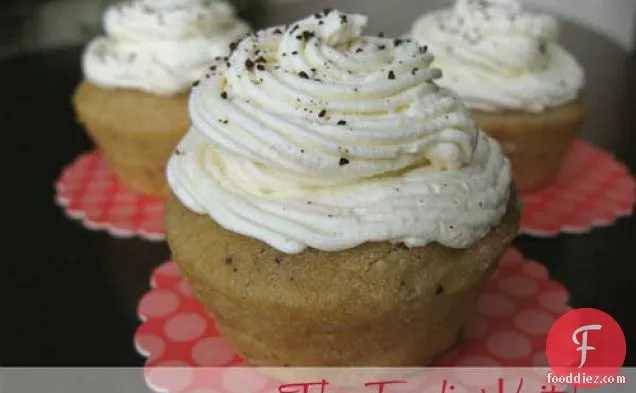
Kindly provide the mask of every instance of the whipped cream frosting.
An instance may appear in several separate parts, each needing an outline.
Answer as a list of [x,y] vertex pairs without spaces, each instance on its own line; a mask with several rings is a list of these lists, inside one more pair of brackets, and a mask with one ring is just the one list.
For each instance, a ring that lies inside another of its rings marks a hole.
[[86,78],[97,85],[108,88],[132,88],[159,95],[171,95],[187,90],[193,81],[201,77],[201,70],[206,68],[217,56],[226,56],[230,51],[229,45],[249,32],[249,27],[235,16],[233,8],[225,1],[195,0],[138,0],[123,2],[109,6],[104,13],[103,22],[106,35],[98,37],[90,42],[83,56],[83,70]]
[[414,24],[411,36],[421,44],[429,46],[436,59],[435,65],[443,69],[443,78],[437,83],[456,91],[469,108],[487,111],[518,110],[529,112],[541,112],[547,108],[559,106],[577,98],[584,83],[584,72],[574,57],[557,44],[558,22],[549,15],[527,12],[518,0],[457,0],[454,7],[423,15]]
[[463,248],[484,237],[504,216],[510,195],[511,169],[498,144],[477,129],[461,101],[450,91],[434,84],[441,71],[430,67],[433,57],[424,48],[409,40],[362,36],[367,20],[365,16],[326,11],[286,27],[276,27],[251,35],[241,41],[227,62],[218,62],[192,91],[190,103],[192,126],[168,162],[167,179],[174,193],[186,207],[197,213],[208,215],[224,228],[262,241],[285,253],[298,253],[309,247],[326,251],[344,250],[371,241],[404,242],[408,247],[421,246],[436,241],[448,247]]

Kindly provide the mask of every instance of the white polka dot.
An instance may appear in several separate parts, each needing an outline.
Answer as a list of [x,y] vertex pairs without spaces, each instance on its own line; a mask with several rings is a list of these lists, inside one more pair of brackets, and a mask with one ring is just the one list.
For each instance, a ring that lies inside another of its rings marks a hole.
[[191,313],[187,314],[180,314],[167,321],[164,327],[164,330],[168,338],[175,341],[180,342],[193,340],[200,337],[204,332],[207,326],[205,318],[197,314]]
[[483,335],[487,332],[488,328],[488,322],[480,317],[473,317],[468,325],[465,332],[465,336],[468,338],[477,338]]
[[192,358],[198,365],[211,367],[227,365],[235,358],[236,352],[224,338],[220,337],[209,337],[201,340],[194,345],[192,352]]
[[163,356],[165,349],[165,344],[162,338],[154,335],[143,335],[136,337],[135,341],[137,349],[142,355],[147,357],[149,361],[155,361],[159,359]]
[[515,296],[522,297],[529,297],[534,295],[537,291],[537,286],[535,282],[528,278],[519,276],[514,276],[512,277],[505,278],[499,281],[499,285],[502,290],[508,294]]
[[514,312],[514,306],[513,302],[509,299],[500,295],[493,293],[488,293],[481,296],[478,302],[478,309],[480,313],[486,316],[497,317],[508,315]]
[[168,262],[159,267],[157,270],[158,273],[163,275],[172,276],[179,276],[180,274],[178,267],[175,262]]
[[155,367],[146,368],[146,378],[149,385],[155,390],[160,391],[175,392],[180,391],[187,387],[193,380],[193,370],[184,363],[177,361],[168,361],[170,362],[165,362]]
[[529,334],[546,335],[556,320],[553,316],[544,311],[538,310],[524,310],[517,314],[514,321],[515,325],[521,330]]
[[269,378],[251,368],[240,367],[236,368],[227,368],[227,369],[223,376],[223,385],[227,391],[237,393],[251,393],[259,391],[267,385]]
[[525,262],[522,266],[523,272],[529,276],[536,278],[542,279],[546,279],[550,276],[546,267],[536,262]]
[[541,294],[538,298],[539,304],[545,309],[552,312],[560,314],[568,312],[570,309],[567,303],[567,293],[564,291],[551,291]]
[[519,333],[512,331],[502,332],[496,333],[490,336],[487,341],[487,349],[496,357],[504,359],[513,359],[528,356],[531,352],[532,349],[531,344],[525,336]]
[[192,294],[190,286],[184,281],[181,281],[178,285],[178,290],[184,295],[190,297],[192,297]]
[[154,290],[145,295],[141,301],[139,307],[139,314],[145,317],[160,317],[168,315],[174,312],[179,307],[179,299],[177,295],[170,291],[166,290]]

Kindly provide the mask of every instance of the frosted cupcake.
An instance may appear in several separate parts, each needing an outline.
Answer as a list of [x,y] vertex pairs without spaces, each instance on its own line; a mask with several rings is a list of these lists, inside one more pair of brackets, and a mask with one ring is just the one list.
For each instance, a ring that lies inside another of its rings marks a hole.
[[458,0],[454,7],[427,14],[416,21],[412,30],[412,38],[429,47],[436,59],[435,65],[443,69],[443,77],[438,84],[455,90],[472,112],[475,119],[484,131],[500,141],[511,161],[517,187],[522,191],[534,190],[549,184],[557,174],[564,155],[580,129],[585,114],[580,94],[584,83],[584,72],[573,56],[557,44],[557,21],[551,16],[524,11],[518,0]]
[[190,124],[187,111],[188,93],[193,82],[201,76],[214,60],[229,53],[231,43],[249,32],[248,26],[236,18],[229,4],[219,1],[193,0],[141,0],[121,3],[108,7],[104,15],[105,36],[95,38],[86,48],[82,62],[84,78],[75,91],[73,102],[77,116],[125,186],[142,193],[159,196],[166,196],[165,165],[178,140],[184,135]]
[[191,94],[190,111],[193,124],[169,161],[167,175],[172,192],[166,206],[167,237],[173,256],[193,291],[215,318],[217,326],[249,363],[260,366],[412,366],[428,364],[455,344],[480,292],[516,233],[519,213],[508,161],[497,143],[478,130],[461,101],[451,92],[434,84],[441,71],[430,67],[433,56],[414,42],[361,35],[368,20],[364,16],[333,11],[317,14],[286,27],[274,27],[243,39],[231,56],[197,86]]

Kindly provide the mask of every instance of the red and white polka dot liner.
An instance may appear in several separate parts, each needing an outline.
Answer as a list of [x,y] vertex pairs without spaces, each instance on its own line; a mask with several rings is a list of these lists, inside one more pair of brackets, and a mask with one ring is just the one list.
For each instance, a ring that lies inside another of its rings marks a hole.
[[[523,196],[524,210],[521,221],[521,233],[538,236],[552,236],[561,233],[584,233],[598,226],[610,225],[618,218],[632,213],[636,197],[636,182],[625,167],[608,154],[582,141],[576,141],[566,159],[557,181],[551,186],[543,190]],[[164,236],[163,217],[164,203],[162,199],[140,195],[124,188],[98,152],[91,152],[82,155],[64,170],[56,185],[56,199],[70,217],[81,219],[85,226],[92,229],[104,229],[116,236],[128,237],[136,235],[153,240],[162,240]]]
[[561,233],[586,233],[594,227],[610,225],[618,218],[632,214],[636,197],[636,182],[626,167],[618,162],[610,155],[583,141],[576,141],[565,160],[557,181],[547,188],[530,194],[523,195],[524,209],[521,221],[521,233],[537,236],[552,236]]
[[97,152],[89,152],[80,156],[70,165],[63,172],[56,184],[56,202],[63,207],[67,215],[73,218],[78,219],[89,229],[107,230],[112,235],[118,237],[130,237],[137,235],[150,240],[164,240],[164,199],[142,195],[124,188],[101,155]]
[[[545,351],[546,337],[551,326],[559,317],[570,309],[567,304],[568,295],[563,286],[549,279],[547,269],[535,262],[524,260],[518,251],[511,249],[505,255],[501,265],[478,302],[477,309],[467,330],[464,341],[435,366],[449,367],[471,367],[490,366],[513,367],[547,367]],[[141,299],[138,310],[142,323],[135,334],[135,343],[139,352],[146,357],[147,377],[151,385],[163,391],[178,392],[190,392],[187,387],[203,386],[196,380],[199,373],[193,373],[191,367],[219,367],[243,365],[243,361],[216,329],[214,320],[208,316],[201,305],[192,295],[186,283],[181,278],[174,262],[166,262],[153,273],[151,281],[152,290]],[[180,377],[187,379],[178,390],[172,385],[167,387],[152,379],[152,369],[159,367],[187,367]],[[215,391],[222,393],[216,383]],[[226,373],[232,373],[232,368],[227,368]],[[229,385],[226,392],[234,391]],[[232,376],[222,375],[224,379]]]

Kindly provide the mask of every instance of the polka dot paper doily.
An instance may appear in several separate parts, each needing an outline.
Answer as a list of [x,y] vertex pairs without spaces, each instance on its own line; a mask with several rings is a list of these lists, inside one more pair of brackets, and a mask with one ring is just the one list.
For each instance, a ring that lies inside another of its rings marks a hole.
[[636,196],[636,182],[626,167],[618,162],[609,154],[598,149],[583,141],[576,141],[565,160],[559,176],[554,184],[545,189],[523,196],[524,208],[521,220],[521,233],[538,236],[552,236],[561,233],[581,233],[589,231],[594,227],[610,225],[618,218],[632,214]]
[[[518,251],[510,249],[478,302],[477,309],[467,330],[464,341],[436,365],[452,367],[502,366],[509,367],[546,367],[545,343],[548,331],[554,322],[569,309],[567,302],[567,293],[563,286],[549,279],[547,270],[538,263],[524,260]],[[167,262],[154,271],[151,281],[152,289],[141,300],[137,310],[142,322],[135,335],[135,343],[138,350],[146,358],[147,378],[152,379],[152,368],[190,366],[181,372],[196,380],[199,373],[186,372],[193,367],[217,367],[242,365],[243,361],[216,329],[214,320],[208,316],[199,302],[193,297],[187,284],[181,278],[175,263]],[[156,381],[149,381],[150,385],[165,391],[176,391],[167,387]],[[178,391],[189,391],[186,386],[198,386],[201,381],[189,380]],[[215,384],[215,391],[222,392]],[[231,373],[232,368],[226,368],[227,372]]]
[[56,202],[61,205],[68,216],[80,220],[87,228],[105,230],[114,236],[121,237],[130,237],[137,235],[150,240],[164,240],[164,199],[142,195],[124,188],[101,155],[97,152],[93,151],[80,156],[64,170],[56,184]]

